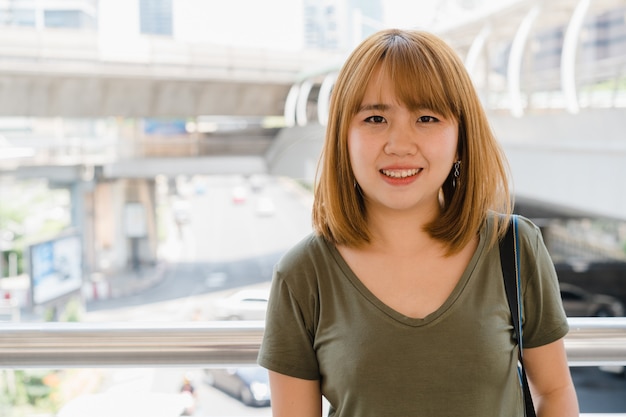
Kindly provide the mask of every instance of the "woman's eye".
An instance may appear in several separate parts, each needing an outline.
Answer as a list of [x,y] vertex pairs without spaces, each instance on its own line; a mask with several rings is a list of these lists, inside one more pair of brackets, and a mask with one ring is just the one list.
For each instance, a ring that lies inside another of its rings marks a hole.
[[420,116],[417,121],[420,123],[433,123],[438,121],[438,119],[432,116]]
[[377,124],[386,122],[385,121],[385,118],[381,116],[370,116],[365,119],[366,122],[371,123]]

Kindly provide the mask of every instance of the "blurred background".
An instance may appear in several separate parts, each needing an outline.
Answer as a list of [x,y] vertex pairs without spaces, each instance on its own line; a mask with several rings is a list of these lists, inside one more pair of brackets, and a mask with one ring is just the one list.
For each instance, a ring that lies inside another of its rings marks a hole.
[[[7,322],[83,322],[263,320],[273,265],[289,247],[310,232],[311,192],[326,121],[328,99],[337,72],[348,53],[367,35],[386,27],[418,28],[435,32],[452,45],[464,61],[511,163],[517,211],[539,224],[561,280],[563,298],[568,316],[624,316],[626,293],[626,185],[622,168],[626,165],[626,0],[565,0],[533,1],[444,0],[424,2],[381,0],[0,0],[0,320]],[[266,380],[239,370],[158,369],[118,370],[94,369],[48,370],[0,370],[0,416],[96,415],[93,406],[103,392],[140,392],[144,404],[149,393],[161,392],[160,400],[181,411],[179,389],[185,381],[194,383],[193,402],[188,415],[270,415]],[[624,369],[573,368],[584,412],[626,412]],[[128,400],[124,412],[153,416],[157,412],[133,408],[137,400]],[[84,403],[93,405],[85,415]]]

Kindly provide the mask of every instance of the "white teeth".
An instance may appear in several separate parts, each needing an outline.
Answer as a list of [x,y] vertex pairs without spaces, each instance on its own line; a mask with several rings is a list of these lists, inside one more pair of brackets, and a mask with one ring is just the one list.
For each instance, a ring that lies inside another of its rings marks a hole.
[[415,175],[421,170],[417,169],[405,169],[403,170],[381,170],[381,172],[385,175],[389,177],[396,178],[404,178]]

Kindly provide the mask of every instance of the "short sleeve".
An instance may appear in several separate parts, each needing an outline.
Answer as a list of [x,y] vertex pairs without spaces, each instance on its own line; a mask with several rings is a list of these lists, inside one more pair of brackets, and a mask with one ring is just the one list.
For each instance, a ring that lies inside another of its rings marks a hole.
[[311,286],[312,279],[308,275],[313,274],[314,268],[306,268],[307,260],[293,258],[303,256],[291,253],[278,264],[274,271],[266,316],[265,330],[257,361],[259,365],[276,372],[303,379],[315,380],[320,378],[319,368],[313,345],[315,326],[315,309],[310,306],[316,305],[315,297],[317,292]]
[[520,268],[522,278],[523,300],[523,339],[524,347],[529,348],[545,345],[553,342],[565,336],[569,329],[566,315],[563,308],[557,275],[551,258],[543,240],[540,229],[529,220],[523,217],[519,217],[518,225]]

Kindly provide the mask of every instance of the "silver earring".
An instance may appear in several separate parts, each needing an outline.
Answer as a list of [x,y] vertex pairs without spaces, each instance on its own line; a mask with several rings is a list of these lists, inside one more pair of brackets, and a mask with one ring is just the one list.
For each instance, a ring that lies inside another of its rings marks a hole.
[[460,170],[461,162],[462,161],[458,160],[454,163],[453,169],[454,168],[452,185],[453,185],[454,188],[456,188],[457,182],[460,176]]

